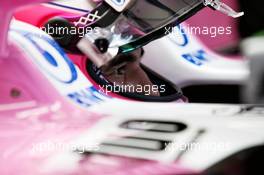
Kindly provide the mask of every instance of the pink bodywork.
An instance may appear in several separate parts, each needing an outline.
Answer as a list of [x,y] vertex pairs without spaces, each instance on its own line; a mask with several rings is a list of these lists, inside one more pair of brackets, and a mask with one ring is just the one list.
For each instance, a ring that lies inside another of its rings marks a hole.
[[[8,14],[6,20],[2,21],[0,27],[2,30],[0,38],[1,43],[0,66],[0,129],[0,174],[16,175],[23,174],[29,175],[44,174],[54,175],[63,174],[91,174],[99,175],[108,174],[119,175],[128,174],[132,175],[141,174],[158,174],[162,175],[169,174],[184,174],[192,172],[182,167],[178,163],[166,165],[155,162],[125,158],[102,155],[87,156],[77,161],[78,164],[71,169],[64,167],[64,170],[50,171],[44,168],[49,158],[59,150],[51,150],[36,154],[32,154],[32,149],[35,144],[46,142],[57,142],[66,144],[83,132],[88,130],[89,128],[103,117],[108,117],[96,114],[80,108],[72,104],[58,93],[56,90],[33,63],[29,56],[21,50],[21,46],[17,45],[14,40],[9,41],[8,46],[5,39],[7,35],[6,30],[9,23],[11,12],[17,7],[25,3],[38,2],[42,2],[42,0],[14,1],[0,1],[0,5],[2,14]],[[98,157],[112,163],[113,164],[105,164],[97,161]]]
[[[186,21],[190,26],[201,27],[209,27],[207,28],[214,27],[222,27],[226,28],[227,27],[231,27],[232,34],[228,35],[219,35],[214,38],[213,38],[208,35],[198,35],[199,39],[209,48],[212,49],[216,49],[223,48],[237,44],[240,40],[240,37],[238,31],[238,26],[239,19],[235,19],[228,16],[219,12],[216,12],[208,8],[205,8],[192,17]],[[222,1],[238,11],[239,11],[237,0],[222,0]],[[229,42],[229,45],[225,44]]]

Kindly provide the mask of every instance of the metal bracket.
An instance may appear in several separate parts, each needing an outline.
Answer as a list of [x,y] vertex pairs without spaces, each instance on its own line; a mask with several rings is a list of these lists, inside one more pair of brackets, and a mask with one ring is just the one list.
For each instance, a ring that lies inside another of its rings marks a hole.
[[206,6],[210,6],[214,8],[214,9],[219,11],[225,14],[234,18],[236,18],[240,17],[244,15],[244,12],[237,12],[231,8],[231,7],[224,3],[219,0],[204,0],[204,5]]

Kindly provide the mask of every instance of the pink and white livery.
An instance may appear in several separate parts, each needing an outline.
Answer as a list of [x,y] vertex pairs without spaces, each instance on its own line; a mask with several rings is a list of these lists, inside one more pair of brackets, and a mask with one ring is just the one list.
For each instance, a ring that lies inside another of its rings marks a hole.
[[[114,98],[101,93],[99,89],[90,83],[79,67],[75,65],[61,47],[48,35],[36,27],[11,18],[15,9],[34,3],[42,3],[42,0],[11,0],[7,1],[0,1],[2,20],[0,24],[0,122],[0,174],[17,175],[56,175],[60,174],[77,175],[85,174],[98,175],[108,174],[117,175],[166,175],[177,174],[181,175],[206,174],[250,174],[263,173],[263,167],[257,162],[263,162],[264,123],[262,106],[248,105],[215,105],[203,104],[153,103],[135,102]],[[8,27],[11,20],[10,30]]]

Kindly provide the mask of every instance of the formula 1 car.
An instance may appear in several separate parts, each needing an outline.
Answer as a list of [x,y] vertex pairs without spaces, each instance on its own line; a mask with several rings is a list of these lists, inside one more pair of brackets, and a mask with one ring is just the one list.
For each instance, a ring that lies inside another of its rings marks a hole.
[[115,175],[128,174],[164,175],[168,174],[190,175],[199,174],[210,175],[215,174],[236,175],[262,174],[263,170],[261,163],[263,159],[263,107],[256,105],[220,105],[198,104],[157,103],[135,102],[114,98],[106,95],[93,85],[91,85],[79,67],[74,64],[59,44],[50,36],[38,28],[20,21],[13,19],[10,29],[8,30],[11,15],[17,8],[34,3],[39,3],[44,1],[23,0],[13,1],[0,1],[0,6],[3,19],[0,26],[2,33],[0,33],[0,82],[0,149],[0,174],[22,174],[33,175],[72,174],[111,174]]

